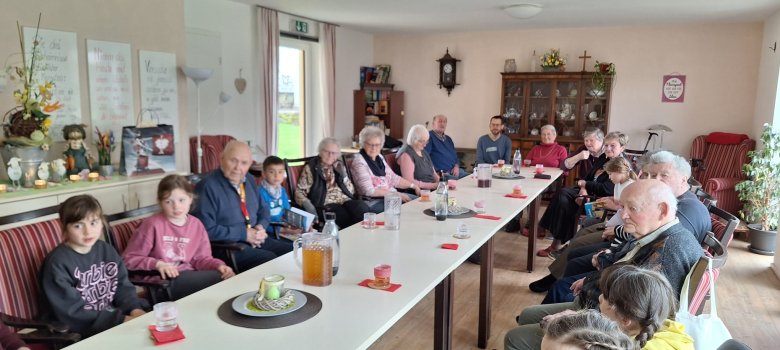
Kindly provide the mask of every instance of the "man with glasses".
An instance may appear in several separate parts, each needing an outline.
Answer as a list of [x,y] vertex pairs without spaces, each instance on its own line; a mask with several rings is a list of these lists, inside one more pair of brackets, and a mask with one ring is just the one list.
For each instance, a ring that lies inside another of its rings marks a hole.
[[502,133],[504,129],[504,124],[503,117],[498,115],[490,118],[489,127],[490,133],[482,136],[478,140],[476,148],[476,164],[488,163],[489,164],[496,164],[499,160],[503,160],[507,164],[512,164],[512,143],[510,138]]
[[451,178],[459,179],[468,175],[465,170],[459,166],[459,159],[456,152],[453,140],[445,133],[447,125],[447,117],[441,114],[434,116],[432,129],[429,133],[430,137],[429,141],[424,150],[430,155],[433,162],[434,168],[437,172],[442,171],[449,174]]

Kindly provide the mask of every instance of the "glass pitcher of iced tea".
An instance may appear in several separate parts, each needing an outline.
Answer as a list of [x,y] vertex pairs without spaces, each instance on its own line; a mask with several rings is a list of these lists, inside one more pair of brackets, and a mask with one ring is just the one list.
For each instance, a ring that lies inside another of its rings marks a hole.
[[[333,258],[335,241],[335,237],[330,235],[317,232],[313,232],[304,234],[294,242],[294,255],[296,263],[303,270],[303,283],[307,285],[318,286],[327,286],[331,284],[333,275]],[[299,249],[301,251],[302,259],[299,255]]]

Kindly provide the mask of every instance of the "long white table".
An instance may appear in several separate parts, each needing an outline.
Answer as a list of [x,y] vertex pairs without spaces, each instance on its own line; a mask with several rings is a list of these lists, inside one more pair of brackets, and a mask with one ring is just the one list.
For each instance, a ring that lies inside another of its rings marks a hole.
[[[302,273],[295,263],[292,253],[285,255],[178,301],[180,326],[186,336],[185,340],[165,345],[165,349],[219,349],[225,347],[253,347],[287,349],[366,349],[431,290],[436,289],[435,348],[451,348],[452,282],[450,274],[470,255],[483,246],[481,281],[479,346],[484,348],[490,333],[490,286],[492,282],[492,238],[507,222],[530,204],[538,210],[538,195],[561,174],[561,170],[548,168],[545,173],[553,176],[548,180],[531,179],[530,168],[523,168],[524,180],[493,180],[491,189],[477,189],[476,180],[469,177],[460,180],[457,189],[451,192],[461,206],[472,207],[475,197],[487,195],[486,215],[501,216],[500,221],[476,218],[452,219],[440,222],[421,212],[433,204],[416,201],[402,205],[401,231],[367,230],[357,225],[341,230],[341,259],[339,273],[328,288],[302,285]],[[275,329],[251,329],[229,325],[218,318],[217,310],[223,302],[245,292],[257,290],[260,278],[272,274],[286,275],[286,287],[304,290],[322,299],[322,308],[319,314],[299,324]],[[154,316],[150,313],[73,345],[67,349],[157,349],[149,337],[147,326],[154,323]],[[372,278],[374,265],[381,263],[392,264],[392,281],[404,285],[394,293],[356,286],[363,279]],[[468,224],[471,239],[459,240],[451,237],[460,223]],[[506,198],[513,185],[520,183],[528,199]],[[441,243],[458,243],[461,247],[457,251],[441,249]],[[529,271],[533,260],[533,247],[529,244]],[[532,231],[529,237],[537,237]]]

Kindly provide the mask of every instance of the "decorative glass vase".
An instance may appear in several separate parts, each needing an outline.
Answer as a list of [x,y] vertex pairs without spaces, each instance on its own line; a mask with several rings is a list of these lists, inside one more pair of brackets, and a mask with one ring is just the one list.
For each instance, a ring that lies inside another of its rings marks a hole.
[[517,67],[514,59],[508,59],[506,60],[505,61],[504,68],[504,72],[507,73],[512,73],[516,71]]
[[2,155],[5,163],[7,164],[11,159],[15,157],[20,159],[19,165],[22,172],[21,177],[19,180],[22,186],[28,188],[34,187],[34,183],[38,178],[37,174],[39,165],[46,159],[48,151],[44,150],[40,147],[28,146],[15,146],[7,144],[2,147]]

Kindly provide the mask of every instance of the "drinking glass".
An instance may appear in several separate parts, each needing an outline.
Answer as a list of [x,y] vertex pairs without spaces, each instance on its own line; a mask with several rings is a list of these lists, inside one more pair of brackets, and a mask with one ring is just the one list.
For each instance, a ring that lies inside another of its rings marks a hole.
[[425,189],[420,191],[420,201],[425,202],[427,202],[431,200],[430,197],[430,190]]
[[177,326],[177,321],[178,311],[175,302],[162,302],[154,305],[153,310],[154,315],[155,319],[155,327],[157,331],[164,332],[170,331],[174,330]]
[[531,161],[530,159],[525,159],[524,161],[523,159],[523,163],[526,167],[530,167],[532,162]]
[[379,264],[374,267],[374,281],[373,283],[375,287],[380,288],[385,288],[389,287],[390,283],[391,271],[391,266],[386,264]]
[[536,174],[542,174],[544,171],[544,165],[542,164],[536,164],[535,169]]
[[365,213],[364,216],[362,224],[363,228],[368,229],[375,229],[376,227],[376,213]]

